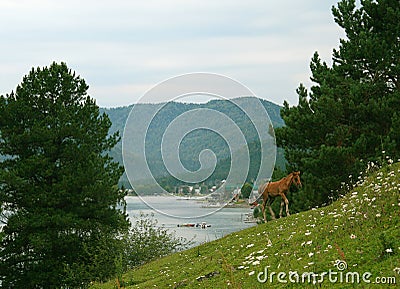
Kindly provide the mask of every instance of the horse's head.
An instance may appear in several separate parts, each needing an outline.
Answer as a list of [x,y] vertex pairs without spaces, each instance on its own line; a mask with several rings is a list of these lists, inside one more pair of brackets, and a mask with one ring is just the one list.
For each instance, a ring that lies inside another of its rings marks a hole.
[[300,178],[300,171],[297,171],[292,173],[293,177],[293,181],[296,185],[297,187],[301,188],[302,186],[302,184]]

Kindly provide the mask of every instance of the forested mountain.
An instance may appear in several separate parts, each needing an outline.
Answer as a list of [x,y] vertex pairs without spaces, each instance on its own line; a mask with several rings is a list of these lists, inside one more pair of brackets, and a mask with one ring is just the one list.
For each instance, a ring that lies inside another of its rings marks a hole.
[[[153,175],[157,178],[162,180],[170,185],[175,185],[179,182],[175,179],[168,177],[169,175],[163,163],[160,149],[162,137],[168,125],[178,116],[190,110],[205,108],[218,111],[230,117],[238,126],[244,135],[250,152],[251,164],[248,180],[252,180],[257,173],[261,155],[260,150],[260,145],[255,128],[250,119],[246,116],[244,112],[229,101],[225,100],[213,100],[203,104],[171,102],[166,104],[137,104],[142,108],[139,112],[145,114],[151,111],[154,106],[162,106],[162,108],[153,119],[150,125],[146,138],[146,155],[148,163]],[[216,133],[209,130],[202,129],[198,129],[185,136],[180,146],[179,155],[184,166],[189,170],[196,170],[200,167],[199,158],[199,153],[205,149],[209,149],[214,152],[218,160],[216,168],[213,174],[207,181],[210,184],[216,181],[225,178],[229,171],[230,163],[231,160],[229,147],[224,139]],[[122,137],[126,120],[134,105],[115,108],[101,108],[108,115],[112,123],[110,134],[119,131]],[[259,99],[266,109],[268,113],[274,128],[281,127],[285,124],[280,116],[281,107],[265,100]],[[119,142],[116,147],[112,150],[111,154],[113,158],[122,164],[122,142]],[[245,107],[250,104],[250,98],[244,97],[237,100],[240,107]],[[283,153],[279,150],[277,160],[277,166],[284,167],[284,162]],[[125,187],[129,187],[125,174],[120,181]]]

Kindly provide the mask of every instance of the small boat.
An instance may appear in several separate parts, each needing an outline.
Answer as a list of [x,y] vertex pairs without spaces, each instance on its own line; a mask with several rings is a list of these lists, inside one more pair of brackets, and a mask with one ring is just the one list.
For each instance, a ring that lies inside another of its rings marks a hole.
[[206,222],[202,222],[201,224],[196,224],[196,227],[202,227],[200,228],[204,229],[208,227],[211,227],[211,224],[206,224]]
[[194,227],[197,225],[193,223],[185,223],[183,224],[179,224],[176,226],[181,227]]

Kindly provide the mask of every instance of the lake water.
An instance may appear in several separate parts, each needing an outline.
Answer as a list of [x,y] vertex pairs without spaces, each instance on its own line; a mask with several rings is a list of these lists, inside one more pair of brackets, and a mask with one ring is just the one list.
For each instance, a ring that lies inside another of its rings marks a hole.
[[[138,216],[142,212],[148,214],[153,213],[158,222],[158,226],[163,226],[171,231],[175,231],[176,236],[183,237],[187,239],[193,239],[195,245],[220,238],[228,234],[254,225],[254,223],[244,223],[245,214],[253,212],[250,208],[226,208],[216,211],[216,208],[207,208],[201,207],[205,204],[195,200],[178,200],[174,197],[156,196],[151,196],[140,197],[126,196],[127,210],[132,223],[134,223],[134,216]],[[178,227],[178,225],[186,223],[201,223],[204,222],[212,226],[207,228],[195,227]],[[157,209],[157,211],[147,205],[149,204]],[[172,217],[169,215],[183,216],[185,217]],[[203,216],[201,217],[189,217],[191,216]]]

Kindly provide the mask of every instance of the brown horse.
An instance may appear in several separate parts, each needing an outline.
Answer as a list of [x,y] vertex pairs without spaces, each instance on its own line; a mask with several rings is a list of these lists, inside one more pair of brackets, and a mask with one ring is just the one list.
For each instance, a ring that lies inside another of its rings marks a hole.
[[260,186],[258,191],[261,196],[262,194],[263,200],[262,208],[264,220],[266,222],[265,206],[267,203],[272,219],[276,219],[275,215],[271,207],[272,202],[274,201],[275,197],[280,196],[281,200],[280,211],[279,216],[282,217],[283,205],[286,204],[286,215],[289,216],[289,210],[288,206],[289,202],[286,196],[286,194],[289,190],[293,182],[299,187],[303,186],[302,185],[300,179],[300,171],[290,173],[288,176],[287,176],[278,181],[274,182],[268,182]]

